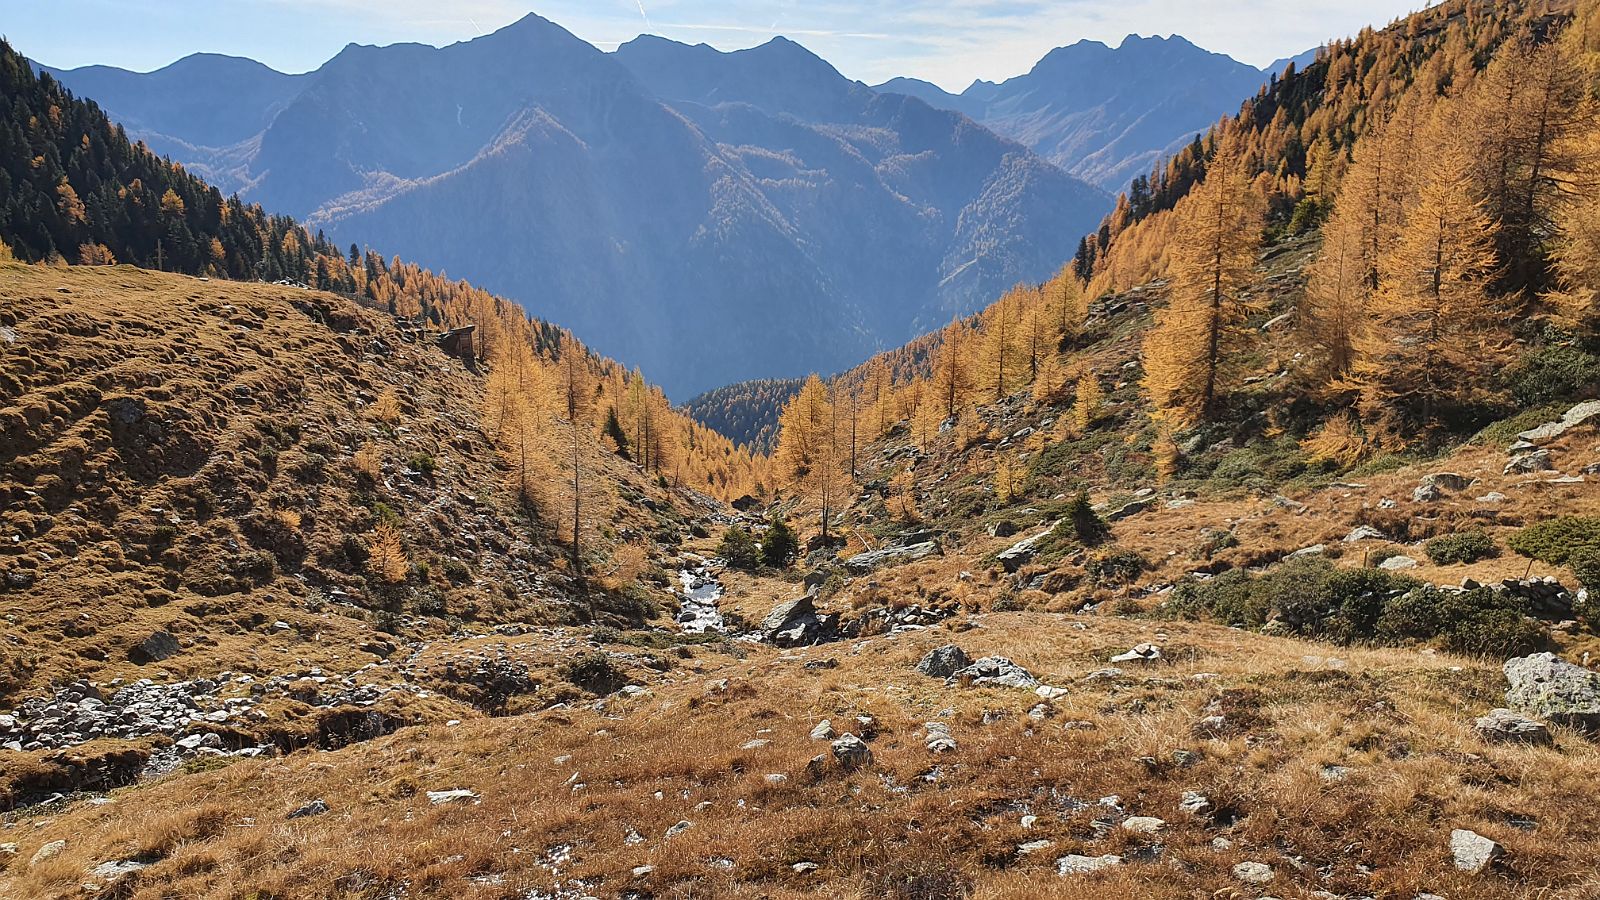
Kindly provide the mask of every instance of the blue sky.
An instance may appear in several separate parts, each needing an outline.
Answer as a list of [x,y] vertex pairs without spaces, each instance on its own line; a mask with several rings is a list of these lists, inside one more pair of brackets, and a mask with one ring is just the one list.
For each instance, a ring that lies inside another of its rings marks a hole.
[[288,72],[312,70],[348,43],[381,44],[410,41],[444,45],[493,31],[534,10],[605,50],[644,32],[731,50],[756,45],[779,33],[805,44],[850,77],[873,83],[901,74],[923,78],[958,91],[976,78],[999,80],[1025,72],[1050,49],[1084,38],[1115,44],[1126,34],[1181,34],[1200,45],[1259,66],[1412,11],[1421,3],[1387,0],[925,0],[877,3],[861,0],[423,0],[0,0],[0,29],[25,55],[63,69],[100,62],[144,72],[199,50],[251,57]]

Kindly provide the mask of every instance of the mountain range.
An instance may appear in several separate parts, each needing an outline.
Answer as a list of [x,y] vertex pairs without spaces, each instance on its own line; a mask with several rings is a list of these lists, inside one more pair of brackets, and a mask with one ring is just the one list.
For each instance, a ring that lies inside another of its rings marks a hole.
[[[641,366],[677,397],[747,378],[835,371],[971,311],[1016,282],[1046,278],[1111,206],[1110,188],[1257,90],[1262,73],[1179,40],[1131,39],[1117,50],[1081,43],[1053,53],[1028,76],[950,96],[897,81],[877,90],[847,78],[799,44],[780,38],[750,50],[727,52],[646,36],[606,54],[545,19],[531,15],[490,35],[448,47],[351,45],[314,72],[289,76],[249,60],[203,54],[145,75],[101,66],[50,73],[100,104],[134,136],[216,184],[272,211],[300,216],[340,243],[374,246],[475,281],[583,334],[598,350]],[[1174,82],[1191,88],[1176,100],[1168,96]]]
[[1182,37],[1142,37],[1131,34],[1116,48],[1088,39],[1051,51],[1029,73],[998,83],[979,80],[957,95],[928,82],[902,76],[877,86],[877,90],[914,96],[937,108],[961,112],[1003,136],[1014,139],[1070,173],[1114,193],[1224,116],[1237,112],[1241,103],[1291,64],[1300,69],[1317,58],[1315,49],[1259,69],[1218,53],[1204,50]]

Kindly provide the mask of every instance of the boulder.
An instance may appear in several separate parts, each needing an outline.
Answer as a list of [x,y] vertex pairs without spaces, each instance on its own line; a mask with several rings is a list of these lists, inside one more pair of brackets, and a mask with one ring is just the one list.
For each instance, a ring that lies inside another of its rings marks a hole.
[[1592,732],[1600,730],[1600,673],[1560,660],[1551,653],[1546,652],[1508,660],[1503,667],[1509,684],[1506,699],[1509,709],[1553,723]]
[[1422,484],[1434,486],[1444,490],[1453,491],[1463,490],[1471,486],[1475,480],[1467,476],[1451,472],[1441,472],[1427,475],[1421,479]]
[[853,575],[865,575],[888,564],[902,564],[938,555],[943,551],[937,541],[930,540],[901,546],[893,546],[857,554],[843,561],[844,567]]
[[923,674],[933,677],[946,678],[971,665],[971,660],[961,648],[955,645],[944,645],[928,652],[917,665],[917,670]]
[[776,605],[763,620],[760,627],[763,640],[780,647],[808,646],[817,643],[822,635],[822,623],[817,615],[813,599],[808,595],[795,600],[787,601]]
[[175,637],[164,631],[156,631],[130,649],[129,657],[134,663],[145,664],[167,660],[177,654],[181,649]]
[[1155,505],[1155,498],[1148,498],[1134,500],[1106,514],[1104,519],[1108,522],[1114,522],[1123,520],[1146,511]]
[[1120,856],[1108,854],[1097,857],[1092,857],[1074,854],[1061,857],[1057,862],[1058,875],[1063,876],[1078,874],[1087,874],[1122,865],[1125,860]]
[[1324,555],[1326,551],[1326,546],[1322,544],[1318,544],[1305,547],[1288,554],[1285,558],[1287,560],[1295,560]]
[[1123,820],[1120,827],[1126,831],[1142,834],[1154,834],[1165,828],[1166,822],[1160,818],[1147,816],[1133,816]]
[[1449,845],[1454,865],[1460,871],[1476,874],[1488,868],[1503,856],[1503,850],[1498,843],[1473,831],[1465,829],[1456,829],[1451,832]]
[[851,770],[870,765],[874,759],[870,749],[864,741],[852,734],[846,733],[831,743],[831,752],[834,759],[843,769]]
[[1380,531],[1368,525],[1362,525],[1354,529],[1343,538],[1343,543],[1354,543],[1371,540],[1387,540],[1386,536]]
[[971,686],[989,686],[1008,687],[1033,690],[1039,686],[1037,679],[1025,669],[1007,658],[995,656],[982,658],[959,670],[950,677],[949,682]]
[[1014,544],[997,555],[997,559],[1008,573],[1014,573],[1033,560],[1038,551],[1038,547],[1053,531],[1054,525],[1052,527],[1022,540]]
[[1383,562],[1379,563],[1378,568],[1388,571],[1397,571],[1415,568],[1418,566],[1418,561],[1411,557],[1403,555],[1396,555],[1384,559]]
[[928,750],[935,753],[955,751],[957,745],[946,723],[934,721],[925,723],[924,729],[926,734],[925,746]]
[[1501,708],[1491,711],[1475,721],[1474,727],[1480,736],[1492,742],[1548,744],[1552,740],[1548,729],[1543,723],[1518,715],[1510,710]]
[[[1412,502],[1421,503],[1436,501],[1443,497],[1443,491],[1436,486],[1425,484],[1417,487],[1413,492],[1412,497]],[[1392,507],[1384,507],[1381,502],[1379,507],[1386,508]]]
[[1161,649],[1153,644],[1143,643],[1126,652],[1112,657],[1108,660],[1113,663],[1121,663],[1138,662],[1151,663],[1159,661],[1162,657]]
[[1259,885],[1268,883],[1274,880],[1275,872],[1270,865],[1256,861],[1246,861],[1236,864],[1232,869],[1232,875],[1238,880],[1245,883]]
[[57,856],[66,849],[67,844],[65,840],[55,840],[42,845],[31,858],[29,865],[36,865]]
[[1560,420],[1542,425],[1519,434],[1518,439],[1532,443],[1543,443],[1557,438],[1574,428],[1584,424],[1600,416],[1600,399],[1578,404],[1567,411]]
[[836,735],[832,722],[826,719],[820,722],[812,730],[809,735],[812,740],[832,740]]
[[1506,464],[1502,473],[1506,475],[1519,474],[1529,474],[1546,471],[1551,471],[1555,469],[1549,450],[1540,450],[1515,458]]
[[427,797],[431,804],[440,805],[462,802],[478,803],[480,798],[477,793],[468,789],[451,789],[438,791],[427,791]]

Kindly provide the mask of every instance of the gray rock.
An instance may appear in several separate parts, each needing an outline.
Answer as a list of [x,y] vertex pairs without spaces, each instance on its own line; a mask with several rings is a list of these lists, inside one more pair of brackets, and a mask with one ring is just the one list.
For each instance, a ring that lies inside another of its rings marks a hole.
[[146,863],[130,859],[129,860],[109,861],[101,863],[88,871],[91,877],[104,881],[116,881],[128,875],[148,867]]
[[67,844],[66,840],[56,840],[43,844],[31,858],[29,865],[35,865],[55,857],[66,849]]
[[902,564],[938,555],[942,552],[939,544],[935,541],[927,541],[904,546],[890,547],[857,554],[843,561],[843,566],[853,575],[865,575],[888,564]]
[[1120,856],[1108,854],[1097,857],[1092,857],[1074,854],[1061,857],[1057,862],[1058,875],[1063,876],[1093,873],[1125,864],[1124,859]]
[[798,599],[777,604],[762,621],[761,628],[763,639],[777,646],[784,647],[807,646],[819,642],[823,635],[822,623],[817,615],[813,599],[808,595]]
[[924,728],[926,735],[925,745],[928,750],[936,753],[955,751],[957,745],[946,723],[936,721],[926,722]]
[[1160,648],[1153,644],[1143,643],[1124,653],[1111,657],[1109,661],[1113,663],[1126,663],[1135,662],[1152,663],[1157,662],[1163,657]]
[[1275,872],[1271,866],[1257,861],[1246,861],[1236,864],[1232,869],[1232,873],[1235,879],[1245,883],[1259,885],[1269,883],[1275,879]]
[[670,839],[687,831],[694,827],[694,823],[687,820],[682,820],[669,827],[665,833],[665,837]]
[[872,752],[864,741],[852,734],[847,733],[832,742],[831,749],[834,760],[847,771],[870,765],[873,760]]
[[1418,561],[1411,557],[1403,555],[1395,555],[1387,558],[1377,566],[1378,568],[1389,571],[1397,571],[1415,568],[1418,566]]
[[1454,472],[1433,473],[1423,477],[1422,484],[1435,486],[1443,490],[1454,491],[1464,490],[1473,484],[1475,479]]
[[1047,839],[1039,839],[1020,844],[1017,848],[1018,855],[1029,855],[1047,850],[1054,845],[1054,842]]
[[1293,560],[1325,555],[1326,549],[1325,545],[1317,544],[1294,551],[1285,557],[1286,560]]
[[1477,502],[1488,503],[1500,503],[1506,501],[1507,496],[1501,492],[1493,491],[1477,498]]
[[[1413,492],[1412,497],[1412,502],[1421,503],[1436,501],[1443,497],[1443,493],[1441,489],[1433,485],[1425,484],[1417,487]],[[1385,507],[1380,503],[1380,508],[1393,508],[1391,507]]]
[[1039,686],[1037,679],[1025,669],[1007,658],[995,656],[982,658],[954,673],[949,680],[954,683],[958,683],[969,686],[989,686],[1008,687],[1033,690]]
[[1509,684],[1505,700],[1511,709],[1546,721],[1591,732],[1600,730],[1600,673],[1558,659],[1554,654],[1546,652],[1508,660],[1503,668]]
[[1156,502],[1154,498],[1146,498],[1132,501],[1115,510],[1105,514],[1105,521],[1110,522],[1121,521],[1146,511],[1154,506]]
[[1492,742],[1546,744],[1551,743],[1551,736],[1547,727],[1542,723],[1519,715],[1507,709],[1495,709],[1475,721],[1474,727],[1480,736]]
[[947,678],[971,664],[971,660],[961,648],[955,645],[944,645],[928,652],[917,665],[917,670],[923,674],[933,677]]
[[480,799],[477,793],[468,789],[449,789],[438,791],[427,791],[427,797],[431,804],[438,805],[461,802],[468,802],[477,803]]
[[1600,416],[1600,399],[1578,404],[1567,411],[1559,421],[1545,424],[1519,434],[1518,439],[1534,443],[1543,443],[1559,437],[1568,431]]
[[1196,791],[1185,791],[1178,806],[1181,811],[1196,816],[1205,816],[1212,810],[1212,805],[1208,797]]
[[831,720],[824,720],[814,727],[810,733],[811,740],[832,740],[836,735]]
[[1122,821],[1120,827],[1126,831],[1143,834],[1153,834],[1165,828],[1166,822],[1160,818],[1147,816],[1132,816]]
[[1503,856],[1503,848],[1494,841],[1473,831],[1465,829],[1456,829],[1451,832],[1449,846],[1455,867],[1461,871],[1474,874],[1479,873],[1492,865]]
[[329,806],[320,798],[308,802],[290,813],[286,818],[294,819],[317,816],[329,812]]
[[1355,543],[1370,540],[1387,540],[1386,536],[1380,531],[1368,525],[1362,525],[1354,529],[1343,538],[1343,543]]
[[179,642],[169,633],[164,631],[156,631],[129,650],[129,657],[133,662],[141,664],[163,661],[177,654],[180,650]]
[[1507,475],[1518,474],[1529,474],[1546,471],[1551,471],[1555,469],[1549,450],[1539,450],[1513,459],[1503,468],[1503,474]]
[[1047,529],[1020,541],[998,554],[996,558],[1007,573],[1014,573],[1033,560],[1037,553],[1038,545],[1044,541],[1054,529],[1053,525]]

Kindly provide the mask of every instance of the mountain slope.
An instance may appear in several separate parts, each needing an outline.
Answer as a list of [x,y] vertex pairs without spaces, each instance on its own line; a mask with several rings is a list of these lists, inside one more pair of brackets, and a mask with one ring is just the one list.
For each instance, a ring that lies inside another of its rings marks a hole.
[[[975,305],[1012,282],[1044,278],[1108,207],[1110,198],[959,116],[876,95],[787,40],[735,55],[648,39],[606,55],[545,20],[531,16],[492,35],[449,47],[350,47],[298,83],[298,92],[275,113],[246,97],[271,122],[262,133],[228,147],[179,155],[269,208],[303,216],[339,243],[373,244],[484,284],[588,335],[598,349],[638,364],[678,395],[745,378],[837,370]],[[165,103],[163,91],[150,92],[144,106]]]
[[[1207,128],[1220,116],[1231,113],[1293,59],[1281,61],[1265,72],[1222,55],[1205,51],[1177,35],[1169,38],[1128,36],[1117,49],[1095,41],[1082,41],[1047,54],[1029,73],[998,83],[978,81],[958,96],[926,82],[901,77],[877,86],[877,90],[914,96],[936,107],[958,111],[1023,144],[1073,174],[1109,190],[1118,190]],[[1315,58],[1313,51],[1294,59]]]

